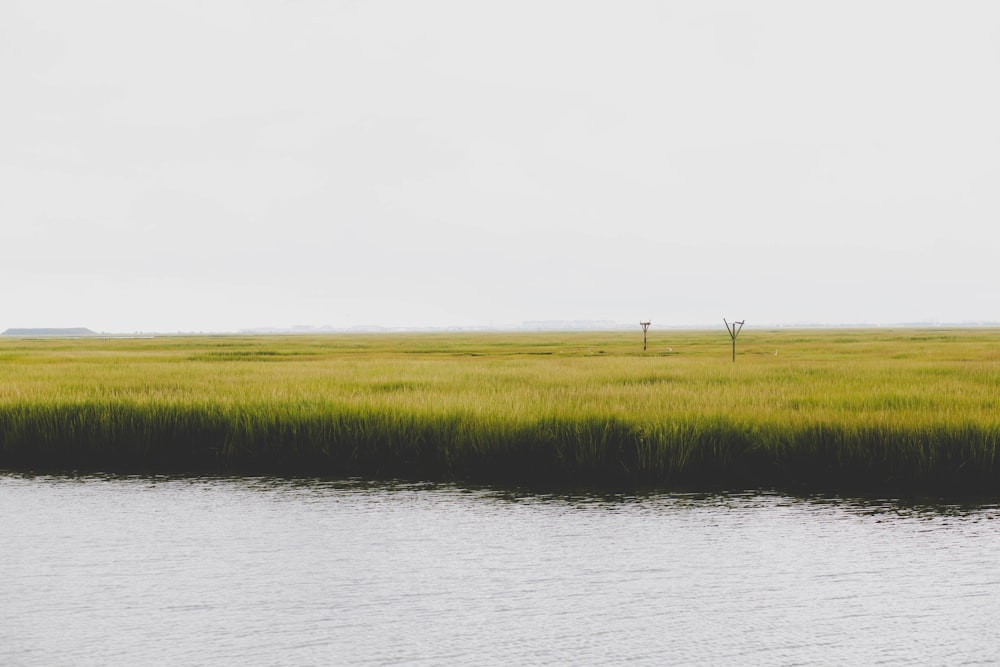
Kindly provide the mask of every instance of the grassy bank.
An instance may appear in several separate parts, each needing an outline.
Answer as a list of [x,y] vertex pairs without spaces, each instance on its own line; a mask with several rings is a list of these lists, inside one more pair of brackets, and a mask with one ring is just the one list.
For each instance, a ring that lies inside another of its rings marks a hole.
[[649,351],[642,352],[642,331],[613,333],[347,335],[250,337],[173,337],[148,339],[0,340],[0,468],[362,475],[551,484],[702,486],[778,485],[799,488],[1000,492],[1000,467],[996,459],[1000,425],[1000,332],[991,329],[743,331],[733,364],[729,337],[721,327],[716,332],[650,331]]

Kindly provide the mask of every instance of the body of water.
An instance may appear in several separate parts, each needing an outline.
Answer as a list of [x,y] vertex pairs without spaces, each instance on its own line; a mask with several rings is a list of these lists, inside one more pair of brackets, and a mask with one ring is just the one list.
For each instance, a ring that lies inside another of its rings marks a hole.
[[823,498],[803,499],[768,493],[711,495],[655,494],[631,497],[544,495],[444,486],[251,478],[58,477],[0,474],[0,665],[594,665],[993,664],[1000,658],[1000,510],[996,505],[948,506]]

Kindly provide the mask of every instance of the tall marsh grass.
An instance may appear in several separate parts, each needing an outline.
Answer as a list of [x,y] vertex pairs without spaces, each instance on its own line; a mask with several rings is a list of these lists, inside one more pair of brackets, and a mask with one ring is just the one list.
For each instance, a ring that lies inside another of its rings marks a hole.
[[423,334],[55,340],[0,339],[0,467],[174,472],[191,471],[380,476],[546,484],[717,486],[1000,491],[997,451],[1000,430],[1000,332],[985,329],[748,331],[743,332],[734,365],[726,332],[650,331],[648,352],[642,353],[641,333]]

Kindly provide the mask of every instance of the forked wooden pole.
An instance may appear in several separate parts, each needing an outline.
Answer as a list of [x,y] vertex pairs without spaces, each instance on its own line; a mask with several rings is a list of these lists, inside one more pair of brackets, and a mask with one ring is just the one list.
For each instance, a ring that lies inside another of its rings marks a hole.
[[736,346],[736,339],[742,328],[745,321],[735,322],[731,324],[724,318],[724,322],[732,340],[732,359],[735,364]]
[[643,351],[647,351],[647,332],[649,325],[650,327],[651,322],[648,321],[644,322],[639,323],[643,330]]

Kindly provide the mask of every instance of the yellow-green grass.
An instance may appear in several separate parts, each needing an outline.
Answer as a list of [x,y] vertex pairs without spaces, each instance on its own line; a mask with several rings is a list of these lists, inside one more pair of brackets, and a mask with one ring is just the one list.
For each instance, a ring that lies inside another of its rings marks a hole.
[[721,325],[717,331],[650,330],[648,352],[642,352],[642,332],[419,334],[48,339],[0,339],[0,467],[11,469],[62,469],[394,476],[512,483],[689,486],[771,486],[889,490],[1000,491],[1000,468],[996,459],[1000,425],[1000,331],[991,329],[743,330],[733,364],[730,338]]

